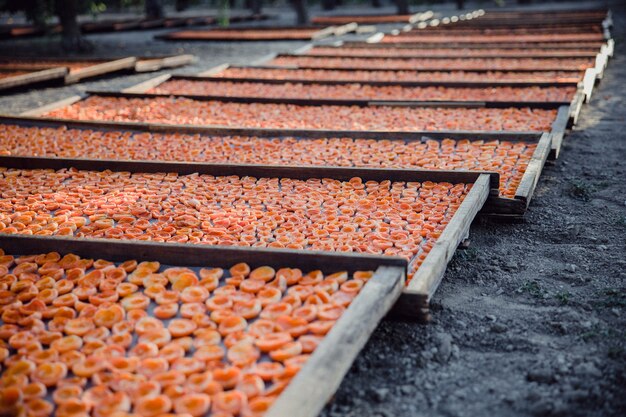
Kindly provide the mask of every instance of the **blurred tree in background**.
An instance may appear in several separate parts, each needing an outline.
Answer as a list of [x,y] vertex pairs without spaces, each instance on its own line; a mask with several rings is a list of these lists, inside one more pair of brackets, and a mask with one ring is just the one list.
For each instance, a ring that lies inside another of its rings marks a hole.
[[[296,20],[298,24],[305,24],[309,22],[308,4],[319,3],[324,10],[332,10],[341,5],[369,4],[373,7],[380,7],[384,4],[395,4],[397,14],[410,14],[409,4],[423,4],[426,0],[264,0],[207,0],[0,0],[0,12],[7,11],[12,13],[23,12],[26,18],[39,28],[46,28],[50,20],[56,15],[62,27],[61,43],[64,49],[69,52],[80,52],[92,50],[91,44],[82,37],[77,17],[82,14],[90,14],[95,18],[101,13],[106,11],[119,12],[143,12],[147,19],[160,19],[165,17],[165,5],[173,7],[177,11],[182,11],[192,6],[204,6],[219,10],[220,24],[228,24],[230,9],[235,7],[248,9],[255,14],[261,14],[264,5],[279,5],[290,4],[296,14]],[[454,0],[459,8],[463,8],[463,0]],[[516,0],[520,2],[530,2],[530,0]]]

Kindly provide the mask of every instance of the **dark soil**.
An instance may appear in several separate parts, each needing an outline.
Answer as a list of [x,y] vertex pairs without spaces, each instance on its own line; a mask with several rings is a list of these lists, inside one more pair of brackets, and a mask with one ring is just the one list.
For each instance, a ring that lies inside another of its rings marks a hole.
[[[577,128],[567,136],[559,161],[546,166],[524,223],[500,224],[480,220],[472,228],[470,249],[457,252],[432,303],[433,321],[427,325],[387,320],[380,325],[346,377],[333,402],[325,409],[323,416],[593,416],[626,415],[626,137],[623,107],[626,95],[626,48],[624,44],[626,6],[617,0],[610,5],[614,13],[615,55],[590,104],[584,107]],[[153,35],[164,31],[143,31],[89,36],[100,56],[193,53],[199,57],[198,63],[172,72],[194,73],[224,62],[249,63],[271,52],[292,51],[304,42],[240,43],[176,43],[153,41]],[[120,89],[158,75],[154,73],[101,79],[68,87],[43,89],[0,97],[0,113],[15,113],[90,89]],[[0,55],[31,54],[59,54],[52,39],[0,42]],[[293,16],[288,15],[274,24],[284,23]],[[555,3],[563,8],[572,4]]]

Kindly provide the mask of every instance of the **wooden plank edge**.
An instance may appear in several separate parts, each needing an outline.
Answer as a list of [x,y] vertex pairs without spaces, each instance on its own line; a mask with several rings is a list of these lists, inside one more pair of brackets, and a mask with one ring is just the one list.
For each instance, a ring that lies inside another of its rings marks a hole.
[[378,32],[368,37],[365,41],[368,44],[374,44],[379,43],[384,37],[386,35],[382,32]]
[[383,181],[381,180],[404,181],[463,182],[467,183],[476,181],[483,175],[487,175],[490,179],[491,188],[497,190],[499,182],[499,174],[495,172],[460,170],[426,170],[391,168],[284,165],[240,164],[223,163],[225,164],[131,160],[92,159],[84,158],[60,158],[9,156],[0,156],[0,166],[7,168],[20,169],[52,169],[56,170],[73,168],[81,170],[145,173],[175,172],[181,175],[200,174],[218,176],[251,176],[259,178],[289,178],[305,180],[311,178],[331,178],[343,181],[356,177],[360,177],[364,180]]
[[404,271],[396,267],[380,267],[326,336],[306,363],[267,412],[266,417],[314,417],[318,415],[339,386],[352,363],[379,323],[398,298],[404,286]]
[[[95,96],[110,97],[139,98],[143,99],[160,98],[185,98],[197,101],[213,101],[243,103],[288,104],[307,106],[327,105],[332,106],[359,106],[363,107],[376,106],[411,107],[479,108],[507,108],[511,107],[520,108],[555,109],[570,103],[564,102],[534,102],[512,101],[449,101],[445,100],[439,101],[392,101],[357,99],[312,99],[269,97],[218,96],[206,95],[181,94],[134,92],[87,90],[86,94]],[[206,80],[213,82],[219,82],[219,80]]]
[[73,104],[83,99],[85,97],[81,95],[74,95],[36,108],[29,110],[25,111],[19,114],[21,116],[39,116],[54,110],[62,108]]
[[[205,76],[200,74],[190,75],[186,74],[182,75],[177,74],[173,74],[171,78],[195,81],[202,81],[242,83],[259,83],[274,84],[297,83],[308,85],[318,84],[329,85],[334,85],[355,84],[377,86],[391,86],[420,87],[433,86],[465,88],[506,87],[514,87],[518,88],[535,87],[545,88],[552,87],[566,87],[579,86],[580,82],[560,81],[541,81],[537,82],[529,81],[499,81],[495,80],[491,81],[382,81],[340,80],[310,79],[286,78],[277,79],[269,78],[237,77],[219,77]],[[255,67],[239,66],[228,66],[231,68],[255,68]],[[260,67],[256,67],[262,70],[265,68]]]
[[151,89],[154,88],[172,78],[172,74],[163,74],[131,86],[127,88],[121,90],[121,92],[126,93],[145,93]]
[[337,37],[356,31],[358,24],[355,22],[350,22],[336,27],[334,31],[334,36],[338,36]]
[[103,130],[131,130],[156,133],[179,133],[226,136],[291,137],[307,139],[316,139],[332,137],[348,137],[356,139],[389,140],[408,140],[412,141],[454,139],[485,140],[498,140],[536,142],[540,140],[542,132],[512,132],[490,131],[417,131],[337,130],[309,129],[278,129],[204,126],[131,122],[73,120],[52,118],[4,115],[0,115],[0,123],[15,124],[31,126],[65,126],[69,128]]
[[572,101],[570,105],[569,118],[568,122],[568,126],[573,126],[577,124],[578,118],[584,102],[585,100],[585,95],[581,88],[579,88]]
[[128,57],[106,62],[105,62],[70,72],[65,78],[66,84],[72,84],[80,81],[84,79],[98,76],[127,69],[131,69],[135,67],[137,61],[137,57]]
[[94,238],[79,238],[67,236],[45,236],[10,234],[0,234],[0,248],[19,254],[37,254],[55,251],[62,253],[74,253],[82,257],[97,259],[102,258],[113,261],[124,261],[130,259],[141,261],[159,261],[164,264],[175,266],[210,266],[226,268],[243,261],[254,267],[266,265],[279,268],[289,264],[293,267],[311,270],[319,269],[328,272],[366,270],[374,270],[381,266],[395,267],[405,271],[407,266],[407,261],[401,257],[352,253],[274,248],[258,248],[218,245],[206,245],[186,243],[172,243]]
[[523,201],[527,207],[529,205],[540,177],[542,171],[551,149],[552,136],[548,133],[544,133],[541,138],[529,162],[518,187],[515,194],[515,198]]
[[585,72],[582,81],[581,81],[584,94],[585,94],[585,102],[589,102],[591,98],[595,84],[597,76],[595,68],[588,68]]
[[51,81],[55,80],[64,79],[68,72],[67,67],[54,67],[35,71],[28,73],[0,79],[0,90],[15,88],[47,81]]
[[312,49],[314,46],[314,44],[312,43],[307,43],[307,44],[292,51],[291,54],[296,55],[306,55],[308,51]]
[[490,193],[489,178],[482,175],[474,184],[471,190],[465,198],[447,226],[438,239],[422,264],[413,276],[393,309],[393,314],[408,317],[417,317],[428,320],[429,316],[427,303],[432,298],[442,279],[448,264],[460,242],[468,235],[471,223],[485,203]]
[[197,76],[202,77],[210,77],[214,76],[214,75],[224,71],[231,67],[231,65],[227,63],[223,64],[221,64],[210,68],[204,71],[197,73]]
[[563,139],[569,122],[569,113],[570,111],[569,106],[561,106],[558,110],[556,118],[552,125],[551,130],[552,139],[551,152],[549,156],[549,160],[554,160],[558,158]]

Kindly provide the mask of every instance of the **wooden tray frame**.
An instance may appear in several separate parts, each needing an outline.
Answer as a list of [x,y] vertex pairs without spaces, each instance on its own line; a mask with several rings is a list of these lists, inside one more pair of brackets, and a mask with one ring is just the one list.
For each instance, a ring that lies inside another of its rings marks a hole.
[[[73,168],[85,170],[107,170],[133,172],[177,172],[181,174],[197,173],[211,175],[229,175],[302,179],[317,178],[332,178],[345,181],[358,175],[365,180],[420,181],[440,181],[470,183],[474,184],[420,268],[415,273],[412,281],[404,288],[402,297],[406,299],[397,311],[401,315],[418,318],[425,321],[428,317],[428,303],[442,279],[447,264],[453,255],[456,248],[468,235],[471,223],[492,193],[497,192],[499,174],[471,171],[440,171],[392,169],[322,167],[294,167],[259,165],[169,163],[165,162],[43,158],[29,157],[0,157],[0,166],[18,169],[52,169]],[[280,249],[278,250],[299,254],[308,252],[313,253],[321,253],[316,251],[296,251]],[[190,248],[207,245],[181,244],[180,248]],[[403,258],[391,257],[403,261],[408,268],[408,263]],[[91,237],[79,241],[92,241]],[[361,256],[359,253],[351,256]]]
[[[301,105],[329,105],[374,106],[433,107],[453,107],[474,108],[478,107],[491,108],[516,107],[526,107],[546,109],[557,109],[561,112],[567,110],[568,119],[565,127],[571,127],[576,123],[583,104],[586,98],[584,84],[579,83],[577,90],[570,102],[526,102],[504,101],[457,101],[434,100],[430,101],[388,100],[330,99],[258,98],[253,98],[232,96],[214,96],[179,94],[162,94],[144,93],[150,89],[166,81],[172,77],[170,74],[165,74],[135,85],[123,90],[118,94],[142,98],[159,97],[184,97],[202,101],[215,100],[229,102],[252,103],[281,103]],[[87,92],[95,95],[111,96],[119,93],[103,92]],[[217,78],[207,78],[206,82],[217,82],[226,80]],[[557,145],[555,158],[560,148],[560,141],[555,141],[553,145]],[[241,79],[233,79],[233,82],[246,82]],[[272,83],[263,79],[261,83]],[[445,83],[439,83],[436,85],[445,85]],[[175,78],[188,78],[186,76]],[[286,82],[281,80],[276,83]],[[309,83],[317,83],[313,81]]]
[[[440,140],[447,138],[457,139],[466,138],[470,140],[504,140],[537,143],[537,147],[517,189],[514,198],[501,197],[497,189],[492,191],[481,213],[506,217],[519,217],[524,215],[531,201],[537,183],[545,163],[552,152],[552,135],[548,133],[459,132],[446,131],[432,132],[395,132],[361,131],[261,129],[205,127],[182,125],[150,124],[125,122],[62,121],[47,118],[0,116],[0,123],[34,127],[56,127],[65,126],[69,128],[101,130],[117,130],[158,133],[184,133],[214,136],[294,137],[300,140],[312,140],[328,137],[343,137],[384,140],[421,141],[425,139]],[[187,165],[201,166],[205,163],[173,163],[163,169],[173,172],[185,169],[185,173],[196,168],[188,168]],[[36,166],[41,158],[13,157],[13,163],[23,167]],[[95,161],[92,166],[100,164]],[[63,158],[47,158],[51,159],[65,159]],[[7,157],[0,157],[0,161]]]
[[[335,58],[339,57],[352,58],[381,59],[379,58],[395,58],[400,59],[405,58],[409,59],[424,58],[423,54],[416,53],[415,55],[387,56],[368,55],[356,56],[347,56],[327,54],[321,54],[309,55],[308,51],[314,47],[342,48],[342,45],[333,44],[327,45],[321,45],[310,43],[293,51],[291,55],[301,55],[315,57],[322,57]],[[467,58],[513,58],[511,59],[520,58],[547,59],[560,58],[566,59],[575,58],[597,58],[597,51],[590,51],[584,55],[570,55],[558,56],[536,55],[517,55],[497,56],[491,55],[461,56],[453,54],[432,56],[432,58],[450,59]],[[372,49],[384,49],[382,48],[372,48],[368,45],[360,48],[352,47],[346,47],[352,49],[361,49],[365,50]],[[421,49],[419,48],[401,48],[404,49]]]
[[[287,57],[300,58],[309,56],[291,53],[278,53],[276,54],[271,54],[263,58],[264,60],[260,62],[256,62],[253,64],[264,64],[268,67],[281,68],[292,68],[296,67],[302,69],[337,69],[314,65],[281,66],[268,64],[270,61],[276,58]],[[534,69],[497,69],[491,68],[487,69],[483,68],[462,68],[463,71],[479,72],[498,71],[525,72],[548,71],[577,71],[571,69],[559,67],[545,67]],[[412,69],[392,67],[385,68],[385,70],[407,71],[443,71],[460,70],[442,66],[438,68],[418,69]],[[401,60],[408,57],[375,57],[365,58],[357,57],[353,59],[371,60],[378,59],[394,59]],[[370,67],[345,67],[340,69],[357,70],[379,70],[382,68]],[[441,60],[452,59],[471,59],[474,57],[442,57]],[[602,59],[603,51],[597,53],[595,67],[598,68],[598,59]],[[534,59],[553,59],[552,57],[539,57]],[[326,58],[323,56],[310,56],[314,58]],[[433,59],[438,59],[441,57],[433,57]],[[339,57],[342,58],[352,58],[350,57]],[[502,57],[505,59],[511,57]],[[560,59],[559,57],[554,59]]]
[[94,65],[72,71],[66,68],[68,72],[65,76],[65,84],[72,84],[77,83],[85,79],[100,76],[111,73],[126,70],[133,70],[137,61],[137,57],[129,57],[117,59],[102,60],[86,58],[66,58],[36,57],[7,57],[8,60],[12,59],[26,61],[22,64],[11,65],[10,63],[0,65],[6,68],[24,69],[29,67],[28,60],[37,61],[39,65],[33,65],[33,67],[41,67],[39,62],[44,63],[47,61],[54,63],[56,61],[92,61],[101,62]]
[[153,72],[168,68],[175,68],[187,65],[196,62],[196,57],[191,54],[182,54],[178,55],[149,57],[138,57],[134,68],[135,72]]
[[299,29],[318,29],[310,36],[304,36],[299,39],[288,38],[262,39],[239,39],[226,37],[222,38],[202,39],[204,38],[178,38],[173,36],[179,31],[175,31],[160,35],[155,35],[155,39],[170,41],[197,42],[262,42],[285,41],[309,41],[318,40],[334,36],[341,36],[352,31],[356,30],[357,26],[355,23],[349,23],[344,25],[330,26],[323,28],[315,26],[296,26],[266,27],[247,27],[227,28],[215,29],[222,31],[231,31],[235,33],[246,29],[255,30],[271,30],[278,31],[282,29],[288,30]]
[[277,399],[266,415],[272,417],[284,417],[290,415],[290,410],[297,409],[297,416],[316,417],[337,389],[350,367],[378,324],[392,307],[404,288],[406,266],[401,258],[368,256],[348,256],[331,253],[318,253],[310,251],[286,251],[255,248],[220,247],[197,245],[165,244],[131,241],[112,242],[107,240],[13,235],[0,235],[0,247],[15,255],[26,255],[56,251],[62,254],[73,253],[88,258],[122,261],[129,259],[156,261],[173,266],[207,266],[227,268],[239,262],[247,262],[253,267],[268,265],[278,268],[287,266],[307,270],[321,269],[327,272],[342,270],[354,272],[355,268],[375,270],[374,274],[323,340],[307,362]]
[[[222,64],[203,71],[195,75],[183,75],[194,79],[204,79],[208,78],[227,81],[244,80],[273,83],[271,82],[315,83],[323,82],[329,84],[358,83],[363,84],[384,86],[389,85],[400,85],[410,87],[447,85],[452,87],[479,86],[489,87],[496,86],[530,87],[533,86],[546,87],[553,86],[576,86],[581,82],[555,81],[534,82],[522,81],[500,81],[496,80],[490,81],[364,81],[356,80],[352,81],[348,80],[315,80],[295,78],[275,80],[276,79],[256,78],[241,78],[217,77],[213,75],[231,68],[271,69],[294,70],[298,68],[292,67],[283,67],[256,65],[244,65]],[[353,71],[349,69],[329,69],[329,71],[336,71],[348,73]],[[394,71],[392,70],[375,70],[379,72]],[[416,72],[428,72],[425,70],[413,70]],[[593,82],[595,82],[595,72],[594,74]],[[584,73],[581,71],[571,71],[576,72]],[[581,80],[585,77],[582,75]]]
[[[30,73],[0,79],[0,91],[20,88],[21,87],[26,87],[45,82],[60,81],[64,80],[68,73],[68,69],[65,67],[55,67],[51,68],[42,68],[29,70],[25,69]],[[9,71],[14,69],[0,65],[0,71],[6,70]]]
[[[88,92],[84,95],[75,95],[20,113],[21,117],[35,117],[50,120],[54,119],[40,117],[45,113],[68,106],[85,99],[90,95],[96,95],[112,97],[127,97],[144,98],[168,96],[169,95],[154,95],[142,93],[114,92]],[[573,112],[570,105],[553,106],[544,104],[543,108],[558,108],[557,116],[551,127],[550,133],[552,137],[552,144],[549,159],[554,159],[558,158],[565,131],[572,126],[580,108]],[[304,104],[309,105],[329,104],[336,105],[383,105],[392,106],[403,105],[398,103],[351,101],[295,100],[279,99],[256,100],[233,97],[226,97],[218,99],[201,95],[197,100],[214,100],[228,102],[234,102],[251,103],[255,102]],[[430,104],[437,107],[486,107],[481,103],[451,103],[439,102]],[[456,134],[461,133],[472,136],[483,133],[490,133],[483,131],[446,131],[445,134]],[[331,130],[303,129],[287,129],[283,132],[292,132],[296,135],[303,131],[334,132]],[[118,125],[133,126],[139,126],[145,123],[126,122]],[[228,126],[205,125],[204,128],[224,128],[229,131]],[[400,131],[392,133],[397,136],[413,133],[423,133],[421,132],[404,132]],[[416,107],[429,105],[423,102],[407,104]],[[539,134],[544,132],[507,132],[507,134],[515,134],[522,133]],[[501,102],[496,105],[506,107],[507,102]],[[98,121],[93,124],[106,124],[106,122]],[[434,131],[425,133],[426,135],[438,133]],[[350,131],[334,131],[343,134]],[[583,91],[579,90],[576,97],[581,95]],[[529,107],[528,103],[524,103],[522,107]],[[170,126],[182,127],[181,125],[171,124]],[[379,134],[383,132],[373,131],[371,133]],[[251,131],[262,131],[259,129],[251,129]],[[139,83],[138,85],[147,85],[144,83]],[[504,133],[500,131],[491,133]],[[194,126],[200,128],[203,126]]]
[[[170,80],[190,80],[211,83],[225,82],[240,83],[283,84],[290,82],[285,80],[266,80],[247,78],[234,78],[200,77],[191,75],[180,75],[164,74],[125,89],[121,92],[136,94],[155,94],[146,92]],[[570,102],[507,102],[507,107],[527,104],[531,107],[556,106],[568,105],[575,110],[572,117],[577,117],[579,110],[575,105],[581,99],[577,96],[585,95],[585,90],[580,82],[573,85],[579,87]],[[429,106],[433,103],[457,103],[444,100],[421,101],[417,100],[374,100],[356,99],[352,100],[334,99],[328,101],[343,103],[347,101],[351,104],[361,105],[382,103],[410,105],[414,103],[418,105],[424,103]],[[479,83],[465,82],[461,83],[443,82],[432,82],[427,85],[447,87],[460,87],[479,88],[487,86],[509,86],[523,88],[519,83],[502,83],[494,84],[486,82]],[[408,83],[380,82],[376,83],[368,82],[357,82],[304,80],[297,83],[311,85],[315,84],[332,85],[357,84],[361,85],[402,86],[409,86]],[[459,103],[484,103],[484,107],[497,107],[501,102],[497,101],[491,102],[485,102],[459,101]],[[226,96],[210,96],[179,94],[168,94],[174,96],[201,97],[216,97],[219,101]],[[548,85],[557,87],[572,86],[572,84],[559,84],[553,83]],[[524,83],[530,86],[538,86],[534,83]],[[314,100],[306,100],[310,103]],[[257,97],[252,99],[256,101]]]

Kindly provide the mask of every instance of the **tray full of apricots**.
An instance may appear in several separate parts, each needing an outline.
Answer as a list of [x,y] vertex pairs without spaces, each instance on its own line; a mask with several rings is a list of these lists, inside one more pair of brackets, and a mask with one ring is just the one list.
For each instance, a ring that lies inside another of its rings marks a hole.
[[495,102],[461,102],[397,103],[356,100],[351,101],[236,97],[176,96],[127,92],[90,92],[83,96],[73,96],[24,112],[22,116],[35,116],[55,119],[112,122],[160,123],[176,125],[185,125],[285,129],[312,129],[394,131],[476,131],[478,126],[483,131],[526,132],[549,132],[562,113],[569,117],[571,107],[545,103],[531,105],[523,103]]
[[582,71],[595,66],[595,57],[566,58],[550,57],[519,58],[495,57],[480,58],[474,57],[453,57],[449,58],[435,57],[412,58],[408,57],[358,57],[342,56],[330,57],[295,54],[278,54],[261,64],[265,66],[328,69],[381,70],[413,70],[448,71],[452,68],[465,71],[514,71],[518,72],[535,71]]
[[333,102],[362,105],[377,102],[410,104],[447,102],[470,103],[483,103],[488,107],[527,106],[545,108],[571,105],[582,92],[578,90],[578,85],[528,86],[500,85],[488,87],[484,85],[474,85],[468,84],[461,86],[435,85],[412,86],[390,83],[383,85],[370,84],[366,82],[345,82],[309,80],[294,82],[279,80],[266,80],[228,79],[197,76],[180,76],[165,74],[126,89],[124,92],[168,96],[207,97],[219,99],[223,98],[278,99],[297,100],[312,103],[322,102],[329,103]]
[[267,80],[280,80],[294,82],[308,81],[343,82],[361,82],[373,85],[383,85],[392,84],[396,85],[417,86],[445,85],[452,86],[500,86],[575,86],[583,80],[584,71],[525,71],[521,72],[511,71],[474,71],[454,70],[438,71],[416,70],[389,70],[385,69],[371,70],[331,69],[311,69],[291,67],[253,66],[223,64],[197,74],[198,77],[208,77],[228,79]]
[[66,166],[73,166],[82,160],[153,161],[176,164],[161,166],[164,171],[177,171],[179,164],[232,164],[330,166],[440,170],[469,170],[499,173],[499,194],[490,196],[482,212],[493,214],[523,215],[532,198],[536,182],[551,151],[552,136],[548,134],[507,134],[499,133],[481,134],[441,132],[434,133],[354,132],[293,131],[174,127],[162,125],[136,126],[115,123],[103,125],[99,123],[46,121],[14,117],[0,118],[0,165],[20,162],[24,167],[35,166],[40,158],[65,160]]
[[4,191],[0,203],[0,234],[46,236],[54,240],[66,236],[83,240],[104,239],[111,241],[150,241],[166,243],[180,243],[187,247],[211,245],[380,255],[402,259],[407,265],[407,285],[404,294],[407,315],[420,315],[441,280],[446,265],[459,243],[467,237],[471,222],[486,202],[490,194],[498,195],[499,176],[496,172],[390,169],[378,169],[354,167],[287,166],[243,164],[201,164],[143,161],[7,157],[2,160],[0,183]]
[[311,44],[308,48],[299,49],[299,54],[310,56],[335,57],[382,58],[388,57],[395,58],[444,58],[449,59],[465,57],[472,58],[595,58],[599,51],[595,49],[588,50],[563,49],[519,48],[514,48],[466,49],[441,47],[436,49],[430,48],[421,48],[418,44],[414,47],[400,48],[376,48],[369,44],[363,44],[359,47],[348,46],[350,47],[329,45],[315,46]]
[[446,102],[424,103],[355,102],[349,103],[330,100],[320,100],[230,97],[216,98],[199,96],[189,97],[127,92],[95,92],[85,96],[73,96],[24,112],[20,116],[47,120],[86,121],[97,123],[130,123],[138,126],[144,124],[162,124],[180,128],[184,126],[220,128],[277,129],[292,131],[312,130],[330,132],[334,136],[349,131],[368,131],[372,133],[390,132],[407,133],[423,132],[470,133],[551,133],[552,139],[551,158],[558,157],[565,130],[574,122],[582,104],[583,96],[577,93],[576,106],[555,106],[549,103],[535,107],[522,103],[516,103],[514,107],[507,107],[505,103],[480,103]]
[[402,292],[406,266],[392,257],[360,256],[351,257],[308,253],[299,254],[259,249],[254,252],[240,248],[162,246],[150,243],[91,241],[59,238],[51,252],[50,240],[39,236],[0,236],[0,382],[0,408],[11,416],[114,415],[121,412],[150,417],[172,413],[183,416],[316,416],[331,397],[371,333]]

